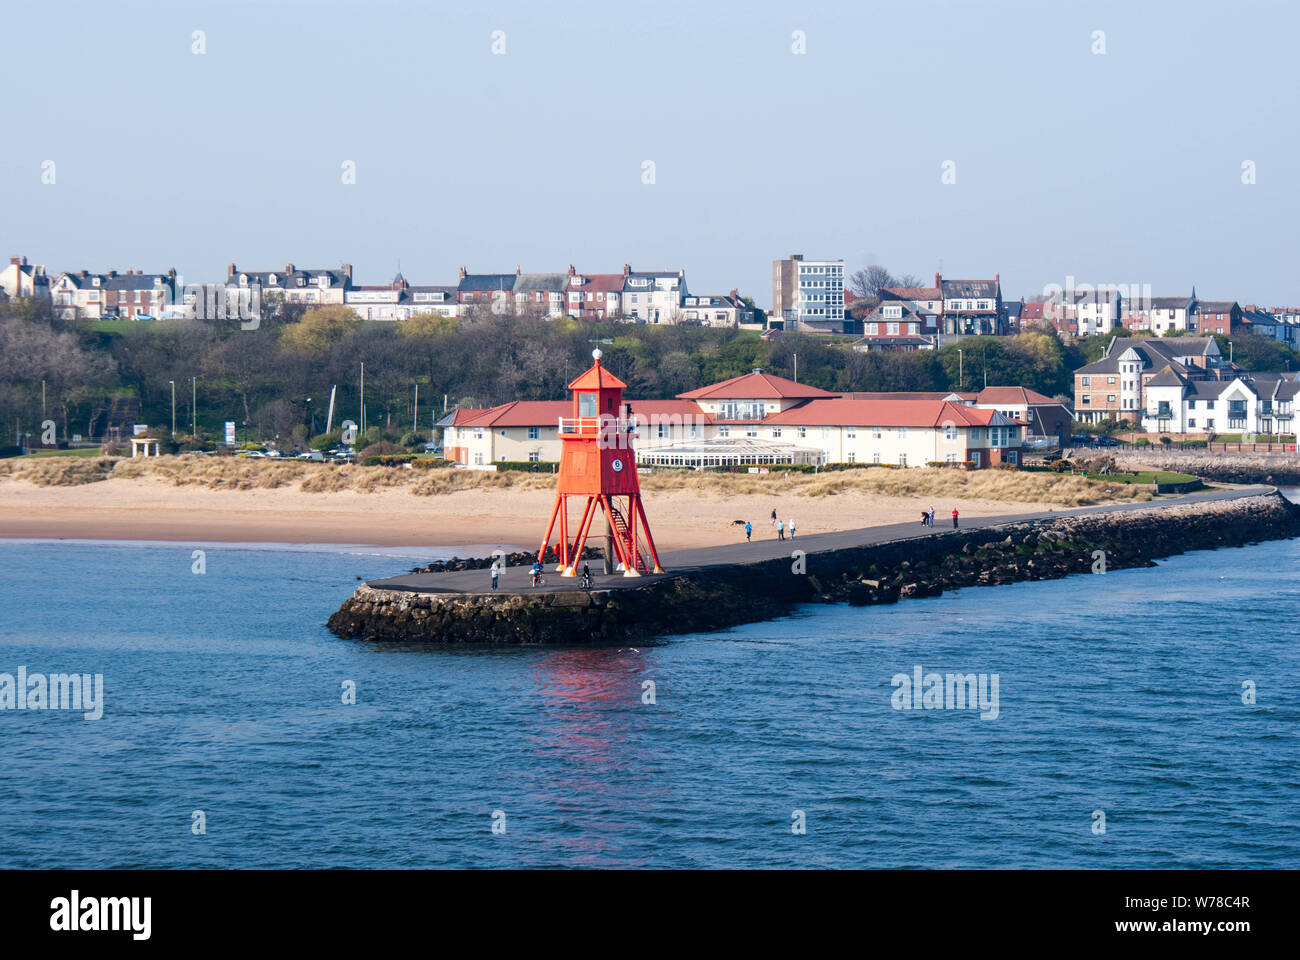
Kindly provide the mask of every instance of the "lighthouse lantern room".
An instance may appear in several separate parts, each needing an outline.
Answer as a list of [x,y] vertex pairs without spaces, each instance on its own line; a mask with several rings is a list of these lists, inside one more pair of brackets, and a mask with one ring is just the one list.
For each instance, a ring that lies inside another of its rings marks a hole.
[[[573,393],[573,417],[559,419],[558,430],[562,448],[555,504],[539,552],[539,562],[543,561],[553,533],[558,536],[555,547],[562,576],[573,577],[597,513],[605,514],[615,559],[629,577],[663,572],[642,504],[633,446],[635,425],[623,403],[622,393],[627,385],[602,367],[600,349],[593,350],[594,365],[569,385]],[[581,500],[584,506],[576,527],[570,532],[569,499]]]

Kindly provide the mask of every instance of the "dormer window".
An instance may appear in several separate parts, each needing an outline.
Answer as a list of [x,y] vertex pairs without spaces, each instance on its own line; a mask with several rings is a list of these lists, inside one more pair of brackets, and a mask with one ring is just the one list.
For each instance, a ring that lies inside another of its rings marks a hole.
[[[277,284],[277,276],[273,273],[268,276],[268,284],[273,286]],[[246,282],[246,278],[240,278],[245,282]]]

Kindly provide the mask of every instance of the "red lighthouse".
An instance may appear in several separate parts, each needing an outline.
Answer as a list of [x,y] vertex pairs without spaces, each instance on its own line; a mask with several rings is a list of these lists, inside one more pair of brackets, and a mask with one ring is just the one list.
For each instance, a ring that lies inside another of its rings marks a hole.
[[[639,576],[644,572],[663,573],[642,504],[633,446],[633,423],[624,410],[621,396],[626,384],[601,367],[601,350],[595,349],[593,366],[569,385],[574,398],[573,418],[560,418],[558,431],[562,444],[556,502],[538,555],[540,563],[558,523],[558,540],[556,548],[563,577],[573,577],[597,511],[604,512],[609,526],[615,558],[623,566],[626,576]],[[582,498],[585,503],[574,537],[570,540],[568,498]]]

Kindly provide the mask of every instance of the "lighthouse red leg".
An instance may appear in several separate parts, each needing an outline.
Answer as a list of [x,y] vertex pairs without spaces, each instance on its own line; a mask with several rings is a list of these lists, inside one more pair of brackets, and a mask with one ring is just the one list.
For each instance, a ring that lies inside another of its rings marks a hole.
[[557,499],[550,518],[546,533],[543,538],[539,551],[537,562],[544,563],[545,559],[545,553],[550,541],[550,537],[563,501],[563,495],[557,495]]
[[635,505],[637,512],[641,515],[642,524],[647,544],[653,560],[653,573],[662,573],[664,572],[661,566],[653,539],[639,494],[635,499]]
[[568,577],[576,576],[575,568],[577,563],[582,557],[588,531],[596,513],[596,497],[589,497],[587,503],[572,557],[570,565],[566,568],[562,575]]
[[559,543],[557,543],[557,557],[559,565],[559,570],[563,570],[568,564],[569,547],[567,521],[567,496],[557,495],[560,502],[559,508],[560,512],[559,517]]

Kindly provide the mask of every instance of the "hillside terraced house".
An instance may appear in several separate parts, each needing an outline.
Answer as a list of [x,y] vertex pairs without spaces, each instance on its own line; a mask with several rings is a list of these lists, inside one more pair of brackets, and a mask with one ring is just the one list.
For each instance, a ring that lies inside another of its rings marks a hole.
[[63,319],[78,319],[99,320],[111,318],[133,320],[158,318],[173,301],[175,293],[176,272],[173,267],[165,274],[145,274],[141,271],[112,271],[102,274],[92,274],[87,271],[61,273],[51,286],[54,311]]
[[668,271],[635,271],[626,263],[623,268],[623,282],[621,308],[623,318],[653,324],[680,322],[682,301],[688,294],[684,270]]
[[999,273],[990,281],[960,280],[945,280],[937,275],[943,298],[942,323],[942,333],[953,336],[999,335],[1004,332],[1002,301]]
[[0,271],[0,290],[11,299],[24,298],[34,298],[47,299],[51,297],[50,280],[43,265],[33,265],[28,263],[27,257],[14,256],[10,258],[9,264]]
[[738,290],[734,289],[727,295],[687,295],[683,297],[681,312],[682,322],[715,327],[729,327],[748,326],[754,323],[754,310],[739,296]]
[[569,276],[564,273],[540,273],[522,274],[517,275],[513,289],[513,299],[517,314],[529,314],[549,318],[557,318],[565,315],[565,294],[568,287]]
[[580,274],[570,264],[566,292],[567,301],[566,314],[576,319],[595,321],[621,319],[625,274]]
[[[233,262],[228,265],[226,284],[227,288],[247,288],[260,285],[262,298],[273,295],[282,297],[284,302],[314,306],[343,305],[347,291],[352,289],[352,266],[344,263],[339,269],[302,269],[289,262],[282,271],[240,271]],[[233,291],[227,297],[235,295]]]
[[514,287],[521,274],[518,266],[515,273],[470,274],[463,265],[459,268],[457,294],[458,303],[468,308],[484,306],[494,309],[499,313],[514,313]]
[[421,314],[432,314],[442,316],[457,316],[461,309],[457,301],[457,288],[452,286],[410,285],[399,271],[388,285],[364,285],[352,287],[344,292],[344,304],[352,309],[360,319],[368,321],[402,321]]

